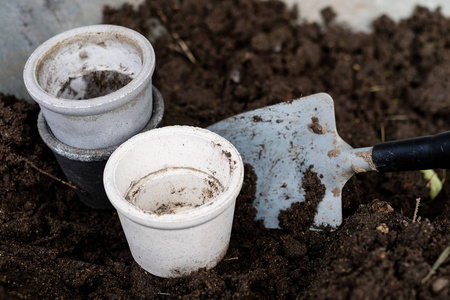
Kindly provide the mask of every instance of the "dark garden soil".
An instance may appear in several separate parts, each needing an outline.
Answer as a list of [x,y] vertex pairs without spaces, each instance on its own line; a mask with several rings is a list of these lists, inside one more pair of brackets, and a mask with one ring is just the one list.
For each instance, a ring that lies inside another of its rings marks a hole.
[[[11,96],[1,95],[0,110],[0,298],[67,298],[134,298],[151,299],[194,298],[407,299],[450,298],[450,263],[448,257],[428,281],[422,282],[443,250],[450,245],[450,184],[446,183],[438,197],[431,201],[427,184],[421,172],[379,174],[374,172],[354,175],[343,190],[344,224],[334,232],[308,230],[315,205],[306,203],[294,205],[280,216],[282,230],[268,230],[253,220],[256,212],[252,205],[255,189],[255,179],[251,166],[247,166],[244,187],[238,198],[230,246],[224,260],[211,270],[202,270],[185,278],[165,279],[154,277],[143,270],[132,259],[116,213],[93,210],[78,202],[74,190],[47,175],[64,178],[52,154],[40,140],[36,127],[38,109]],[[164,24],[168,31],[154,42],[157,61],[153,84],[163,93],[166,107],[163,125],[186,124],[204,127],[237,113],[318,92],[328,92],[335,99],[337,127],[342,137],[353,147],[369,146],[381,141],[438,133],[450,129],[450,21],[439,13],[418,7],[412,17],[397,24],[384,16],[376,20],[374,34],[353,33],[333,24],[333,11],[325,11],[326,29],[314,24],[296,25],[295,14],[278,2],[193,0],[189,1],[150,0],[136,11],[127,5],[118,10],[106,8],[103,22],[131,27],[153,40]],[[304,188],[323,194],[317,177],[312,176]],[[420,220],[412,221],[417,197],[422,199],[418,214]]]

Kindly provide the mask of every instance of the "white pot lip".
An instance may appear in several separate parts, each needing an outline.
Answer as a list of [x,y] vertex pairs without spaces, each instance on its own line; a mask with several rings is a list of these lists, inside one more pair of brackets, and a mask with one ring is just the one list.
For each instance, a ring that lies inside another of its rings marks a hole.
[[[242,187],[244,174],[244,168],[241,156],[237,150],[229,141],[217,134],[206,129],[189,126],[174,125],[155,129],[136,135],[117,148],[110,157],[106,165],[104,172],[104,184],[106,193],[110,201],[119,213],[125,216],[135,222],[148,227],[163,229],[182,229],[197,226],[206,222],[216,217],[225,211],[230,205],[234,203]],[[115,182],[115,171],[119,162],[126,153],[131,149],[137,146],[142,142],[157,136],[165,136],[175,134],[181,134],[218,142],[223,149],[231,154],[230,159],[235,162],[229,185],[225,189],[220,195],[207,203],[196,208],[171,214],[157,215],[146,212],[137,207],[126,200],[116,187]]]
[[[101,114],[115,109],[124,105],[141,93],[143,89],[148,87],[152,77],[155,67],[155,55],[153,47],[145,37],[136,31],[121,26],[113,25],[91,25],[77,28],[63,32],[51,38],[39,46],[31,55],[28,59],[25,65],[23,75],[25,85],[32,98],[40,105],[54,112],[66,115],[81,116]],[[95,98],[84,100],[75,100],[59,98],[48,93],[39,85],[36,74],[38,65],[43,57],[44,57],[57,45],[71,38],[86,33],[93,33],[113,35],[118,34],[126,37],[137,43],[142,53],[142,66],[141,70],[132,81],[120,89],[107,95]]]

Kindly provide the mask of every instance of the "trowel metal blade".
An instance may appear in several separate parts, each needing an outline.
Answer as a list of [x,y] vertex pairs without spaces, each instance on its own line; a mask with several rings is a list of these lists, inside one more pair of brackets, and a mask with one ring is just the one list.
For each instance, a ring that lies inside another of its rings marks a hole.
[[310,96],[244,113],[227,119],[212,125],[208,129],[228,139],[238,150],[242,156],[244,162],[253,166],[257,177],[256,192],[254,206],[257,210],[256,220],[262,219],[267,228],[279,228],[278,216],[280,211],[289,208],[293,202],[304,202],[306,193],[302,187],[303,174],[312,165],[312,171],[317,173],[326,190],[323,200],[319,203],[314,221],[315,226],[330,226],[334,228],[342,223],[341,191],[346,182],[354,173],[355,169],[364,168],[364,161],[351,153],[355,151],[339,137],[336,129],[333,100],[328,94],[322,93]]

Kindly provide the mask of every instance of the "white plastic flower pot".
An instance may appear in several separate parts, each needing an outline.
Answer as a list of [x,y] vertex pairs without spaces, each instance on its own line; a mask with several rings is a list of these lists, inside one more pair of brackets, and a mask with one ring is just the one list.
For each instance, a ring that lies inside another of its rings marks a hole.
[[110,25],[94,25],[66,31],[50,39],[37,48],[28,59],[24,69],[24,81],[29,94],[39,105],[52,132],[57,139],[70,146],[86,149],[98,149],[118,145],[143,129],[150,119],[152,112],[152,77],[155,66],[155,56],[153,48],[146,38],[134,31],[123,27]]
[[104,184],[107,196],[117,211],[132,254],[137,263],[153,275],[164,277],[176,277],[186,275],[201,268],[211,269],[223,258],[228,248],[236,199],[242,186],[244,170],[240,155],[231,143],[220,136],[205,129],[186,126],[170,126],[142,133],[132,138],[120,146],[110,157],[104,170]]

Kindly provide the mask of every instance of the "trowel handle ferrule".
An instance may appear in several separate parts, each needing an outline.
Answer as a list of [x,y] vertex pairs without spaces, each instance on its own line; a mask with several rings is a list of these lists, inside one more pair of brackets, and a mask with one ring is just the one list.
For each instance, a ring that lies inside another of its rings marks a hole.
[[373,147],[372,156],[373,162],[376,168],[380,172],[403,171],[415,170],[436,169],[450,169],[450,131],[435,135],[401,140],[383,142],[377,144]]

